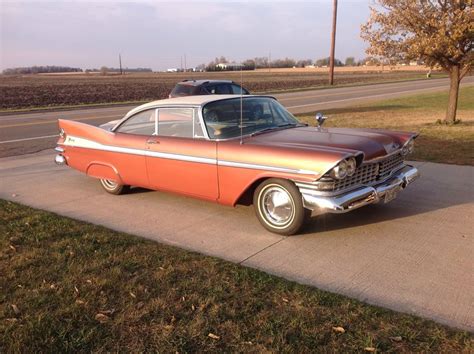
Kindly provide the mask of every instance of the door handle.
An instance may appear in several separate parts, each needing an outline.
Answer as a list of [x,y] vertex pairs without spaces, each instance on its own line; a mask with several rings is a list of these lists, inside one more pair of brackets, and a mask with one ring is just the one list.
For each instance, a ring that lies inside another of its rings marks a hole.
[[161,143],[157,140],[149,139],[151,140],[147,140],[147,144],[159,144]]

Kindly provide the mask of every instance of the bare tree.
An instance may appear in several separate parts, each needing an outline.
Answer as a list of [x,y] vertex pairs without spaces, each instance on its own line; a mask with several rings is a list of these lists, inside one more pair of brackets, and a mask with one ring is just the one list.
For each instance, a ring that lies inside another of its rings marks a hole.
[[368,54],[384,57],[396,62],[415,60],[420,60],[431,67],[438,66],[449,73],[450,79],[449,99],[445,122],[453,124],[456,120],[456,115],[459,90],[459,85],[463,77],[471,70],[474,59],[473,50],[474,33],[472,0],[375,0],[377,7],[372,7],[370,20],[361,27],[361,37],[371,45],[367,50]]

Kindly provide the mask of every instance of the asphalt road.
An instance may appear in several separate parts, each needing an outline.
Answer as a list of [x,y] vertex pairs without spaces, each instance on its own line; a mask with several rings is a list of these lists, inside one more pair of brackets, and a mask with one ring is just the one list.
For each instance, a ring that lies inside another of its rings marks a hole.
[[[36,152],[54,146],[56,139],[58,118],[75,120],[95,125],[123,117],[133,106],[124,106],[120,107],[94,108],[65,111],[27,113],[11,115],[0,115],[0,157],[10,156]],[[412,81],[342,88],[326,89],[279,94],[275,95],[292,113],[299,113],[321,111],[325,109],[342,107],[382,99],[398,97],[415,93],[445,90],[449,87],[449,79],[429,79],[431,80]],[[474,85],[474,76],[464,78],[462,85]]]
[[416,163],[423,176],[389,204],[365,207],[344,215],[329,215],[316,218],[299,237],[283,237],[266,232],[259,224],[251,207],[230,208],[194,199],[140,189],[124,196],[113,196],[104,192],[97,181],[69,168],[56,166],[53,162],[53,151],[48,150],[39,153],[0,159],[0,198],[10,200],[169,244],[222,258],[326,290],[343,294],[370,303],[400,311],[427,317],[448,325],[474,331],[474,232],[474,167],[426,163]]

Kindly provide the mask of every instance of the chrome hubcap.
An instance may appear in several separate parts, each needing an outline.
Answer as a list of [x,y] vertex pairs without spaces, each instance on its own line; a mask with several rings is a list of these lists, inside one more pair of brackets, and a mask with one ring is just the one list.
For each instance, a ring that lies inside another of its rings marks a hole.
[[262,192],[261,200],[261,209],[263,213],[265,218],[272,224],[278,226],[284,226],[290,222],[293,218],[295,209],[293,200],[289,194],[286,190],[278,186],[271,186]]
[[102,179],[101,181],[105,188],[110,189],[112,190],[116,188],[118,184],[115,181],[106,179]]

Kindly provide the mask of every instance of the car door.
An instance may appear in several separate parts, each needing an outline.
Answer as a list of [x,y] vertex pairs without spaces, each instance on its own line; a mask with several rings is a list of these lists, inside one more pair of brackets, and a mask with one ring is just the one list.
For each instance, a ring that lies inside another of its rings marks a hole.
[[146,149],[146,142],[149,136],[153,134],[155,130],[155,109],[149,109],[137,113],[126,120],[116,128],[106,144],[107,149],[110,150],[108,160],[115,169],[124,184],[132,185],[136,186],[149,187],[149,182],[146,173],[146,161],[145,157]]
[[216,150],[216,142],[205,139],[200,121],[198,117],[198,108],[177,107],[175,108],[159,108],[156,115],[157,121],[157,130],[155,135],[149,137],[146,143],[147,147],[146,162],[149,181],[153,188],[181,193],[215,201],[218,197],[218,192]]

